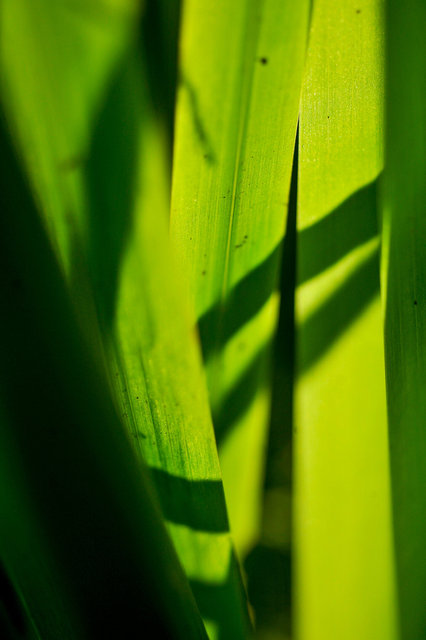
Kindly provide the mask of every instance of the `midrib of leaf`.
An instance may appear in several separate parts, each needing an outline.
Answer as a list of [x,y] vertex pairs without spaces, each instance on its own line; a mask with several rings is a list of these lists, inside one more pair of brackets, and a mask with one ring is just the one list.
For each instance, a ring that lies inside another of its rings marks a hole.
[[255,9],[261,10],[263,2],[261,1],[258,8],[253,4],[248,5],[246,21],[246,33],[250,31],[250,27],[254,24],[254,34],[243,39],[247,43],[242,73],[243,79],[243,85],[239,110],[239,124],[235,156],[235,162],[233,171],[232,194],[229,213],[229,218],[224,260],[221,294],[219,302],[220,310],[217,327],[217,332],[214,351],[211,356],[214,362],[213,371],[210,377],[210,393],[214,404],[216,398],[215,385],[220,383],[220,361],[216,356],[220,350],[220,344],[223,328],[223,318],[226,305],[226,298],[230,289],[230,265],[233,253],[231,249],[233,240],[234,222],[236,210],[236,201],[241,169],[241,159],[245,142],[245,133],[249,112],[254,70],[253,60],[256,52],[260,25],[253,17]]

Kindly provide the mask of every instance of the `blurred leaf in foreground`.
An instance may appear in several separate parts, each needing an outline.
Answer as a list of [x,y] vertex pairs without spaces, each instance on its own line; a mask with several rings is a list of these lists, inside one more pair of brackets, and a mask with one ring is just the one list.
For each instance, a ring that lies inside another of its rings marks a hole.
[[3,310],[0,319],[1,364],[0,369],[1,444],[0,449],[0,554],[7,572],[23,598],[42,639],[72,639],[78,640],[111,637],[131,637],[136,629],[150,628],[158,638],[205,638],[205,631],[190,589],[165,530],[144,468],[138,465],[122,430],[108,392],[108,386],[80,332],[61,274],[17,165],[1,122],[0,139],[2,166],[0,191],[3,202],[0,235],[0,269]]
[[[116,406],[136,451],[148,464],[175,547],[214,637],[216,627],[233,638],[244,637],[248,626],[245,596],[231,543],[222,483],[202,367],[192,320],[179,284],[179,277],[170,254],[167,233],[169,183],[167,179],[167,142],[162,121],[153,110],[145,71],[149,42],[143,42],[144,58],[137,50],[134,5],[128,1],[84,5],[69,3],[53,8],[39,0],[39,14],[24,10],[26,3],[21,0],[19,9],[7,4],[3,63],[8,80],[5,95],[9,119],[14,125],[54,244],[58,249],[80,323],[104,360],[114,393]],[[81,60],[84,74],[98,68],[95,108],[89,91],[79,93],[78,108],[73,104],[74,76]],[[26,68],[20,63],[25,51],[38,78],[33,91],[23,97]],[[10,34],[20,30],[20,50],[15,52]],[[101,42],[110,46],[101,59]],[[41,29],[46,33],[43,40],[38,37]],[[34,131],[40,134],[34,143]]]

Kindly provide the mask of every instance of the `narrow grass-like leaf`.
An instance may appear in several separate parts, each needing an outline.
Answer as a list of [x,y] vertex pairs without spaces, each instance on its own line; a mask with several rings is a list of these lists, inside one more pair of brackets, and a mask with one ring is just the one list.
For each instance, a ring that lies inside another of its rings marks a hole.
[[426,6],[422,0],[412,0],[403,4],[390,0],[387,4],[387,81],[386,104],[386,160],[383,193],[383,243],[382,282],[385,293],[385,340],[388,416],[389,421],[394,518],[401,633],[403,640],[419,640],[426,636],[426,471],[426,257],[426,42],[425,38]]
[[7,572],[26,603],[42,639],[87,640],[109,637],[132,637],[138,628],[142,634],[145,628],[158,638],[206,638],[205,631],[191,592],[161,519],[160,511],[153,499],[146,468],[139,464],[119,424],[106,381],[79,329],[63,279],[25,183],[20,174],[2,126],[0,132],[2,169],[0,180],[3,214],[0,221],[0,282],[4,311],[0,319],[0,343],[2,356],[0,367],[0,555]]
[[[176,549],[214,636],[216,631],[234,638],[245,637],[248,621],[245,599],[229,535],[225,501],[205,385],[193,323],[188,312],[167,242],[168,185],[166,140],[161,122],[153,111],[144,72],[145,62],[136,50],[133,30],[127,25],[127,41],[116,47],[114,60],[104,72],[94,118],[89,99],[83,100],[80,128],[87,136],[76,140],[69,118],[63,114],[63,102],[72,96],[73,89],[55,68],[45,65],[46,58],[61,57],[54,28],[43,43],[36,36],[42,16],[8,15],[16,30],[23,20],[29,32],[20,45],[38,61],[37,72],[49,90],[50,103],[28,99],[24,105],[19,89],[24,80],[10,44],[4,59],[9,79],[7,94],[10,116],[18,132],[47,220],[59,218],[58,224],[48,225],[59,249],[82,325],[95,343],[101,343],[117,406],[136,450],[148,463]],[[70,58],[62,61],[65,67],[86,51],[85,65],[91,69],[90,47],[81,45],[80,38],[92,38],[86,32],[92,18],[97,29],[116,30],[112,17],[104,9],[92,7],[92,15],[82,8],[77,16],[77,34],[72,32]],[[28,131],[41,125],[40,149],[32,147]],[[39,166],[46,156],[50,183],[45,184]],[[71,145],[65,149],[55,148],[56,135]],[[51,119],[56,124],[53,132],[48,131]],[[55,100],[56,95],[65,96],[63,101]],[[124,10],[127,3],[116,4]],[[68,15],[62,7],[61,17]]]
[[300,640],[315,640],[330,638],[389,640],[395,634],[391,540],[390,498],[382,332],[379,287],[376,183],[382,168],[382,119],[383,49],[381,1],[373,0],[334,2],[330,0],[319,0],[315,3],[301,110],[299,162],[297,240],[296,347],[294,535],[295,579],[294,593],[296,637]]
[[259,517],[269,402],[269,355],[277,314],[276,280],[284,228],[306,40],[309,1],[295,3],[270,0],[260,3],[247,0],[198,2],[191,0],[185,3],[182,26],[180,80],[178,95],[172,200],[172,236],[183,264],[198,317],[215,427],[233,536],[242,556],[259,535]]

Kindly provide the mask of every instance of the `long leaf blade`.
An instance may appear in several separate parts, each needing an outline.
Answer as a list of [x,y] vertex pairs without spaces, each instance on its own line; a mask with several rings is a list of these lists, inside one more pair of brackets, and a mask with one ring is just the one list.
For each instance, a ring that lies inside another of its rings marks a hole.
[[285,221],[309,12],[309,2],[241,2],[187,2],[184,9],[181,45],[180,87],[178,94],[172,199],[171,232],[188,280],[199,323],[215,426],[233,535],[239,552],[244,555],[259,535],[262,480],[269,408],[268,374],[271,340],[276,326],[277,297],[274,293]]
[[426,500],[425,481],[426,439],[424,430],[426,421],[426,317],[425,313],[426,295],[426,183],[425,178],[426,154],[426,48],[424,34],[426,7],[424,2],[415,0],[401,5],[393,0],[388,0],[386,15],[387,39],[386,160],[383,190],[383,234],[382,285],[385,292],[385,339],[387,394],[390,438],[394,520],[401,630],[403,639],[420,640],[426,632],[424,598],[426,591],[426,558],[424,541],[426,537]]
[[294,592],[296,635],[301,640],[331,637],[390,639],[395,633],[388,452],[379,279],[377,215],[377,180],[382,168],[382,112],[383,46],[381,4],[373,0],[357,3],[320,0],[315,3],[301,109],[299,158],[296,321],[295,458],[294,532],[295,562]]
[[[104,359],[120,414],[135,448],[149,466],[178,555],[201,600],[210,622],[234,637],[244,637],[248,626],[245,598],[230,539],[222,484],[198,346],[167,242],[168,182],[165,138],[153,108],[146,78],[145,61],[135,46],[134,5],[126,1],[116,3],[112,16],[108,4],[75,7],[74,3],[52,10],[50,5],[40,5],[38,14],[11,6],[6,16],[16,31],[22,24],[22,46],[48,90],[49,102],[43,101],[38,83],[36,95],[24,103],[21,91],[26,76],[10,40],[6,39],[4,64],[9,78],[7,96],[10,117],[18,133],[52,239],[58,248],[81,323]],[[72,118],[64,117],[64,103],[71,102],[75,85],[68,80],[75,72],[76,61],[85,58],[85,69],[95,69],[100,47],[92,31],[111,45],[99,74],[95,110],[90,95],[81,94],[78,127]],[[39,145],[32,145],[31,131],[41,128]],[[69,47],[58,45],[58,30],[63,35]],[[42,43],[37,34],[42,27],[48,35]],[[59,74],[59,60],[67,73]],[[53,68],[45,60],[58,60]],[[50,182],[44,181],[44,164]],[[224,608],[217,604],[222,600],[228,605]]]
[[0,178],[4,209],[1,218],[1,295],[7,306],[1,317],[0,415],[1,419],[1,507],[0,554],[7,569],[29,608],[41,638],[84,639],[110,637],[130,637],[136,629],[152,628],[159,638],[206,638],[205,631],[190,589],[166,532],[144,467],[138,464],[119,424],[106,381],[80,331],[63,278],[2,126],[1,131],[2,172]]

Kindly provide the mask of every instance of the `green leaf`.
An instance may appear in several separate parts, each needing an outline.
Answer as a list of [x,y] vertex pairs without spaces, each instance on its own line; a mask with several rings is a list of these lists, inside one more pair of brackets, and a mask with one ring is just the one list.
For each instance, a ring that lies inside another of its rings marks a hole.
[[[148,464],[175,547],[213,635],[220,632],[235,638],[244,637],[249,626],[245,598],[231,543],[220,471],[197,340],[187,303],[182,293],[167,238],[168,193],[167,168],[167,145],[163,121],[154,113],[146,80],[145,61],[137,50],[129,2],[117,2],[112,16],[106,4],[80,7],[76,15],[74,3],[54,10],[47,3],[39,14],[14,12],[14,6],[7,17],[16,32],[22,24],[21,48],[17,54],[9,41],[4,62],[9,80],[6,94],[10,117],[16,128],[53,241],[58,248],[81,325],[105,361],[118,410],[136,451]],[[84,60],[84,69],[96,68],[101,46],[92,36],[99,33],[111,46],[99,72],[95,111],[89,94],[80,96],[78,123],[74,122],[73,86],[67,73],[60,74],[61,66],[72,75],[78,60]],[[20,90],[25,82],[24,69],[18,64],[24,53],[33,58],[40,81],[24,103]],[[39,95],[41,83],[48,89],[49,103]],[[40,128],[39,147],[30,135]],[[44,42],[38,36],[41,28],[47,30]],[[61,47],[58,29],[68,46]],[[46,64],[53,58],[58,66]],[[75,22],[64,21],[71,14]],[[143,43],[147,59],[148,42]]]
[[271,342],[276,325],[278,296],[275,292],[281,245],[284,231],[309,12],[309,2],[208,1],[202,3],[191,0],[185,3],[181,41],[181,59],[176,122],[171,223],[172,236],[185,272],[198,317],[214,421],[233,536],[240,554],[244,555],[259,535],[261,496],[269,406],[269,362]]
[[426,419],[426,221],[425,217],[426,197],[425,167],[426,163],[426,45],[424,34],[426,7],[422,0],[413,0],[403,4],[390,0],[387,4],[387,29],[386,166],[383,189],[383,240],[382,283],[385,293],[385,349],[395,535],[401,630],[403,640],[420,640],[426,634],[426,616],[424,604],[426,589],[426,502],[425,479],[426,441],[425,429]]
[[59,251],[68,273],[73,259],[75,236],[86,232],[78,169],[84,164],[87,157],[92,127],[100,108],[111,77],[125,52],[139,12],[137,0],[66,0],[55,4],[47,0],[5,0],[1,6],[1,45],[2,93],[14,130],[25,150],[25,157],[38,197],[42,202],[44,213],[55,246]]
[[379,274],[376,195],[377,181],[382,168],[383,31],[380,0],[369,0],[336,2],[319,0],[315,3],[301,108],[298,189],[296,327],[295,454],[294,490],[295,616],[296,632],[300,640],[330,638],[389,640],[395,636],[395,616],[388,453],[381,312],[379,296]]
[[0,189],[3,199],[3,214],[0,220],[0,286],[4,309],[0,319],[0,520],[0,556],[13,583],[23,598],[41,638],[86,640],[109,637],[131,637],[138,628],[142,633],[146,627],[158,638],[205,638],[206,634],[190,589],[167,534],[144,466],[138,464],[119,422],[102,372],[80,330],[62,277],[24,180],[20,174],[1,121],[0,140],[2,167]]

